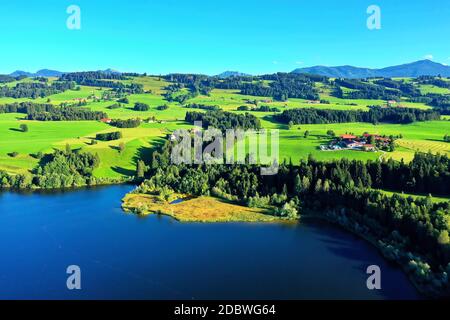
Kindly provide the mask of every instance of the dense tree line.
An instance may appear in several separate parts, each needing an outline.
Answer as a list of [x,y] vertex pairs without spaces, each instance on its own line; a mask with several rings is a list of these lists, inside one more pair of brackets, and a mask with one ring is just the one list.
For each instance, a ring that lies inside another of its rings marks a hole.
[[96,134],[96,140],[103,141],[109,141],[118,140],[122,138],[122,133],[119,131],[115,132],[103,133],[100,133]]
[[371,99],[394,100],[399,100],[401,97],[401,91],[397,89],[387,88],[383,86],[361,81],[362,80],[350,79],[335,79],[335,85],[342,87],[348,88],[353,90],[344,94],[342,91],[335,90],[334,93],[338,98],[359,99]]
[[27,77],[25,76],[18,76],[16,77],[8,75],[0,75],[0,83],[7,83],[15,81],[19,81]]
[[39,165],[33,170],[32,174],[20,175],[10,175],[0,171],[0,188],[19,188],[23,189],[36,188],[44,188],[48,189],[57,188],[64,188],[89,185],[93,185],[97,183],[96,179],[92,175],[93,170],[99,165],[99,160],[98,156],[86,153],[67,151],[56,151],[52,154],[45,155],[40,161]]
[[303,108],[286,110],[281,113],[274,116],[275,120],[286,124],[290,123],[295,124],[314,124],[337,123],[362,122],[372,123],[376,124],[381,122],[406,124],[418,121],[440,120],[440,113],[432,110],[425,110],[409,108],[388,108],[373,106],[368,111],[356,110],[341,110],[309,108]]
[[12,103],[1,105],[0,106],[0,113],[21,113],[28,114],[36,112],[51,112],[55,107],[54,105],[50,104],[39,104],[32,102],[23,102],[19,103]]
[[135,118],[137,119],[115,119],[110,122],[110,125],[120,128],[134,128],[139,127],[142,122],[143,121],[139,118]]
[[411,83],[407,83],[402,80],[400,81],[393,80],[391,79],[386,78],[374,81],[375,84],[389,88],[395,89],[400,91],[404,97],[416,97],[421,95],[421,93],[419,89]]
[[91,72],[79,72],[63,74],[60,78],[60,80],[69,81],[73,81],[79,85],[111,88],[114,91],[119,94],[139,94],[144,93],[143,85],[134,83],[129,84],[125,84],[119,81],[122,80],[126,80],[129,78],[123,74],[119,73],[97,71]]
[[299,74],[278,73],[266,78],[270,80],[268,85],[262,82],[252,83],[243,83],[241,87],[241,94],[247,95],[271,97],[279,101],[285,101],[291,98],[299,98],[311,100],[320,100],[319,95],[314,86],[314,82],[303,75]]
[[429,100],[428,104],[438,111],[442,114],[446,115],[450,115],[450,95],[429,94],[425,97],[429,99]]
[[14,87],[4,86],[0,86],[0,97],[23,98],[33,98],[31,99],[42,98],[51,95],[61,93],[67,90],[71,90],[75,89],[75,82],[69,81],[55,81],[50,84],[39,82],[21,83],[17,83]]
[[65,81],[73,81],[78,84],[82,84],[87,81],[92,80],[98,80],[102,79],[111,80],[127,80],[128,78],[122,74],[118,73],[98,71],[88,71],[86,72],[79,72],[67,73],[60,76],[60,80]]
[[184,74],[172,74],[164,77],[169,81],[178,83],[189,89],[190,96],[183,98],[185,101],[199,94],[206,95],[213,89],[233,89],[240,90],[242,94],[256,96],[272,97],[277,100],[284,101],[290,98],[301,98],[313,100],[318,100],[319,96],[317,91],[314,86],[314,81],[327,81],[325,77],[310,75],[287,73],[278,73],[276,74],[257,77],[249,76],[240,76],[223,79],[216,77],[209,77],[204,75]]
[[244,130],[251,129],[255,129],[257,130],[261,128],[261,124],[259,119],[253,115],[248,113],[243,114],[239,114],[221,111],[208,111],[205,113],[193,111],[188,111],[185,117],[185,121],[192,123],[196,121],[202,121],[203,128],[213,127],[220,130],[224,131],[227,129],[234,129],[239,128]]
[[416,80],[419,84],[432,85],[442,88],[446,88],[450,89],[450,81],[446,81],[439,77],[427,76],[421,76],[416,79]]
[[54,108],[49,108],[45,111],[31,111],[27,116],[27,120],[48,121],[78,121],[99,120],[107,118],[107,114],[103,112],[99,111],[92,111],[88,109],[76,107],[53,107]]
[[60,107],[49,104],[39,104],[31,102],[23,102],[19,103],[15,103],[0,105],[0,113],[22,113],[27,114],[27,120],[50,121],[67,121],[90,120],[100,120],[107,117],[106,113],[99,111],[92,111],[85,108],[66,106],[68,107]]

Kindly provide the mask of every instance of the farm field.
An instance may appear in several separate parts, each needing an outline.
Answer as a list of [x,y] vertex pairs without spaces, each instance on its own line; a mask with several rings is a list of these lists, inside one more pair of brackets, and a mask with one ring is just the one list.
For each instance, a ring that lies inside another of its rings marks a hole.
[[[404,125],[392,124],[383,124],[375,125],[364,123],[337,124],[297,125],[290,130],[285,128],[280,130],[280,155],[281,159],[291,159],[296,162],[303,158],[306,158],[311,152],[317,160],[331,160],[346,157],[352,159],[365,160],[370,159],[374,160],[381,157],[391,158],[408,162],[413,159],[415,151],[422,151],[427,152],[430,150],[434,153],[446,154],[450,156],[450,143],[442,141],[446,132],[450,132],[450,121],[432,121],[430,122],[418,122],[411,124]],[[317,148],[322,144],[328,143],[330,139],[326,134],[328,130],[332,130],[338,135],[349,133],[357,135],[361,135],[366,132],[373,134],[386,135],[386,136],[402,134],[403,138],[396,141],[397,147],[394,152],[368,152],[348,150],[336,151],[321,151]],[[303,137],[305,132],[309,130],[310,134],[308,138]]]
[[[42,122],[18,120],[14,117],[20,118],[21,114],[0,114],[0,169],[13,173],[22,173],[32,169],[39,161],[32,156],[38,152],[49,153],[54,148],[63,150],[68,143],[72,149],[78,149],[100,155],[100,167],[95,170],[94,174],[99,177],[109,177],[130,176],[134,174],[136,166],[135,160],[138,153],[148,155],[154,145],[160,139],[164,138],[172,129],[187,127],[183,123],[143,124],[138,128],[118,129],[97,121],[86,121]],[[113,132],[122,131],[123,138],[118,140],[98,143],[91,146],[91,142],[97,133]],[[29,132],[22,132],[18,129],[20,124],[28,124]],[[126,144],[123,152],[118,152],[118,146],[122,143]],[[12,157],[9,153],[18,152],[18,156]]]
[[[149,157],[153,147],[170,132],[178,128],[187,128],[191,126],[183,121],[187,111],[202,111],[198,109],[190,109],[177,102],[169,102],[163,96],[169,83],[161,77],[141,76],[118,81],[128,85],[134,83],[143,85],[145,93],[127,95],[128,102],[119,108],[109,109],[115,100],[103,100],[99,98],[111,89],[94,86],[77,86],[77,90],[71,90],[37,99],[22,98],[18,99],[4,97],[0,98],[0,104],[29,101],[36,103],[50,103],[57,106],[62,103],[75,104],[81,101],[86,101],[86,107],[93,111],[103,111],[112,119],[148,118],[155,117],[159,122],[143,123],[139,128],[119,129],[98,121],[52,121],[44,122],[24,120],[25,115],[17,113],[7,114],[0,114],[0,169],[14,174],[30,172],[39,162],[34,156],[37,152],[48,153],[55,148],[63,150],[68,143],[72,149],[78,149],[100,155],[100,165],[93,173],[98,177],[110,177],[133,176],[138,156],[143,154]],[[285,125],[272,121],[273,112],[248,111],[261,120],[263,128],[280,130],[280,160],[290,160],[297,162],[312,153],[318,160],[330,160],[344,157],[361,160],[388,158],[399,160],[410,161],[417,150],[450,155],[450,144],[443,141],[444,135],[450,133],[450,121],[416,122],[408,125],[355,123],[344,124],[296,125],[290,129]],[[284,102],[275,101],[270,97],[243,95],[238,90],[212,89],[209,95],[198,95],[187,100],[186,104],[192,103],[215,106],[219,106],[222,110],[242,114],[246,112],[235,110],[241,106],[255,107],[254,100],[260,105],[275,107],[281,111],[297,108],[315,108],[341,110],[368,110],[368,106],[386,104],[384,100],[354,99],[340,99],[330,95],[330,89],[320,83],[316,83],[321,99],[327,103],[292,98]],[[329,143],[330,139],[326,134],[328,130],[333,130],[337,135],[348,133],[360,135],[366,132],[388,136],[401,134],[403,138],[396,141],[397,147],[393,153],[345,150],[339,151],[319,151],[318,146]],[[120,140],[91,144],[96,134],[115,131],[121,131],[123,136]],[[400,105],[413,108],[430,109],[425,104],[401,101]],[[148,104],[150,108],[146,111],[136,111],[132,108],[136,102]],[[7,84],[11,87],[20,82],[33,82],[28,78]],[[432,93],[436,88],[422,85],[421,89]],[[19,128],[21,124],[26,124],[29,128],[28,132],[21,132]],[[119,144],[126,146],[123,151],[119,152]],[[164,110],[157,110],[162,105],[169,106]],[[304,132],[309,131],[310,135],[305,139]],[[444,116],[443,120],[449,120],[449,116]],[[50,83],[57,78],[50,78]],[[267,86],[271,81],[264,81]]]

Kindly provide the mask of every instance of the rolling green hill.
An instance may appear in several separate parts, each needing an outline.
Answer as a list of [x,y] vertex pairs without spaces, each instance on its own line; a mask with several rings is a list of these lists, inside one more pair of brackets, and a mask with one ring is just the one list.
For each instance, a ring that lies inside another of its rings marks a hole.
[[[175,129],[191,127],[184,120],[187,111],[202,111],[185,106],[191,104],[216,106],[225,111],[242,114],[246,111],[236,111],[240,107],[267,106],[281,111],[298,108],[312,108],[342,110],[368,110],[368,106],[377,105],[384,106],[388,103],[382,99],[356,99],[336,97],[333,92],[332,78],[313,82],[313,89],[318,91],[320,100],[314,101],[302,98],[289,98],[284,101],[279,101],[270,96],[258,96],[247,94],[242,94],[240,89],[221,88],[222,80],[214,79],[216,87],[204,92],[192,94],[192,84],[181,83],[182,88],[177,95],[189,95],[183,104],[176,101],[168,101],[166,96],[169,86],[178,83],[165,77],[131,75],[109,81],[126,85],[137,84],[142,86],[144,93],[135,94],[117,93],[114,88],[109,87],[77,85],[76,89],[36,99],[0,97],[0,105],[18,102],[49,103],[56,106],[65,105],[73,105],[76,109],[78,104],[83,103],[81,107],[104,112],[112,119],[122,119],[139,118],[145,120],[151,118],[151,122],[145,121],[140,127],[118,129],[100,121],[25,121],[26,115],[21,113],[0,113],[0,169],[12,173],[26,173],[33,169],[39,161],[34,156],[37,152],[50,153],[54,148],[63,149],[67,143],[74,149],[79,149],[99,155],[101,163],[94,173],[98,177],[134,176],[137,155],[144,154],[149,157],[153,147]],[[362,123],[296,125],[290,128],[271,119],[272,112],[248,111],[261,120],[263,128],[280,129],[280,158],[296,161],[306,157],[311,153],[318,159],[333,159],[345,157],[355,159],[372,159],[389,158],[410,161],[416,151],[429,151],[450,154],[450,144],[443,141],[444,134],[450,134],[450,121],[444,117],[442,121],[424,122],[417,122],[409,124],[374,124]],[[319,151],[319,146],[330,141],[326,133],[332,129],[337,135],[349,132],[360,135],[366,132],[383,135],[402,135],[402,139],[397,140],[397,149],[393,153],[352,151],[351,150],[328,152]],[[414,84],[423,95],[430,94],[447,95],[450,89],[416,83],[415,79],[406,78],[396,80]],[[116,141],[91,143],[97,133],[118,131],[122,131],[122,138]],[[423,102],[411,102],[409,97],[403,95],[396,105],[409,108],[428,109],[433,107]],[[255,85],[262,82],[264,87],[270,88],[275,80],[253,78],[243,82]],[[19,83],[32,83],[37,82],[29,77],[3,85],[13,87]],[[137,102],[149,104],[149,111],[136,111],[133,107]],[[129,100],[113,108],[121,96]],[[22,123],[28,126],[28,132],[22,132],[18,129]],[[120,144],[126,146],[122,152],[117,151]],[[356,91],[344,87],[345,92]],[[305,130],[311,134],[304,138]],[[58,79],[48,78],[50,83]],[[203,79],[193,85],[199,85]],[[158,108],[164,105],[168,108]]]

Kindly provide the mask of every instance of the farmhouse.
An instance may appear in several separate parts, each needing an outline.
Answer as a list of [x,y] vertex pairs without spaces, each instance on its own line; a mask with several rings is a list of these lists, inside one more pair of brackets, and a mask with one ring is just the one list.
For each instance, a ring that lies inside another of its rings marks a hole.
[[361,136],[357,136],[350,134],[344,134],[339,136],[339,138],[334,139],[327,145],[322,145],[318,148],[323,151],[346,150],[357,150],[369,152],[370,151],[376,151],[380,148],[385,149],[391,144],[392,140],[389,138],[384,137],[374,134],[366,133]]
[[341,135],[340,138],[344,141],[352,141],[358,138],[357,137],[357,136],[352,135],[348,134],[343,134],[345,135]]
[[112,119],[108,118],[102,118],[100,121],[104,123],[110,124],[112,121]]

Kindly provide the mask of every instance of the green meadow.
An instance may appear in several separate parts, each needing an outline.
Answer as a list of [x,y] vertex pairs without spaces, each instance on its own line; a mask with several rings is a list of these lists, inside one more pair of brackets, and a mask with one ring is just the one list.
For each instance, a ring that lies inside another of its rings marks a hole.
[[[375,159],[382,157],[398,160],[411,161],[416,151],[422,151],[427,152],[430,150],[434,153],[446,154],[450,156],[450,143],[444,142],[443,138],[446,132],[450,132],[450,121],[431,121],[429,122],[418,122],[406,125],[394,124],[386,124],[374,125],[366,123],[332,124],[308,125],[299,125],[289,130],[286,128],[280,130],[280,156],[287,159],[292,158],[293,162],[306,157],[311,153],[319,160],[331,160],[345,157],[358,160]],[[338,135],[349,133],[360,135],[367,132],[372,134],[387,135],[402,135],[402,139],[396,141],[397,146],[395,152],[368,152],[348,150],[338,151],[321,151],[317,148],[322,144],[328,143],[330,139],[326,134],[328,130],[332,130]],[[304,136],[305,131],[309,131],[310,135],[306,139]]]
[[[97,177],[116,177],[133,175],[136,167],[136,159],[138,155],[150,156],[152,149],[169,133],[178,128],[190,128],[184,121],[186,111],[199,109],[189,109],[175,102],[169,102],[164,99],[165,88],[169,83],[158,77],[146,77],[142,76],[120,81],[126,84],[137,83],[144,85],[145,93],[128,95],[129,103],[117,109],[108,109],[115,101],[95,101],[92,97],[101,97],[106,88],[79,86],[79,90],[72,90],[35,100],[27,99],[0,98],[0,104],[28,101],[58,105],[62,103],[76,103],[81,99],[87,101],[87,109],[106,112],[110,118],[120,119],[157,117],[158,122],[144,123],[139,128],[119,129],[98,121],[54,121],[44,122],[23,120],[24,114],[0,114],[0,169],[12,173],[24,173],[33,169],[39,160],[32,156],[39,152],[47,153],[56,148],[63,149],[68,144],[74,149],[79,149],[100,155],[101,164],[94,172]],[[443,117],[444,121],[421,122],[405,125],[386,124],[374,125],[366,123],[333,124],[315,125],[297,125],[290,128],[271,120],[271,112],[250,112],[261,119],[263,128],[280,130],[280,158],[296,162],[312,153],[319,160],[330,160],[344,157],[361,160],[387,158],[410,161],[417,150],[450,155],[450,144],[443,141],[444,134],[450,134],[450,117]],[[318,88],[322,99],[329,103],[320,103],[299,99],[290,99],[285,102],[272,101],[271,97],[259,97],[242,95],[236,90],[213,89],[209,96],[200,95],[187,101],[187,104],[192,103],[218,106],[226,111],[241,113],[237,108],[244,105],[252,107],[256,99],[258,105],[266,105],[277,108],[281,111],[293,108],[354,109],[367,110],[368,106],[386,104],[381,100],[356,100],[335,98],[330,95],[330,89],[319,83]],[[328,130],[333,130],[337,135],[348,133],[360,135],[366,132],[383,135],[403,135],[402,139],[397,140],[397,148],[393,153],[352,151],[320,151],[318,146],[329,142],[330,138],[326,134]],[[121,130],[123,136],[120,140],[91,144],[96,134]],[[136,102],[147,103],[151,108],[147,111],[136,111],[132,108]],[[402,106],[417,108],[430,108],[424,104],[401,102]],[[29,132],[21,132],[18,127],[22,124],[27,124]],[[421,90],[438,91],[430,86],[422,86]],[[156,110],[160,105],[169,105],[167,110]],[[119,153],[119,144],[125,145],[125,149]],[[303,137],[306,130],[311,134],[307,137]],[[28,78],[20,81],[34,81]]]

